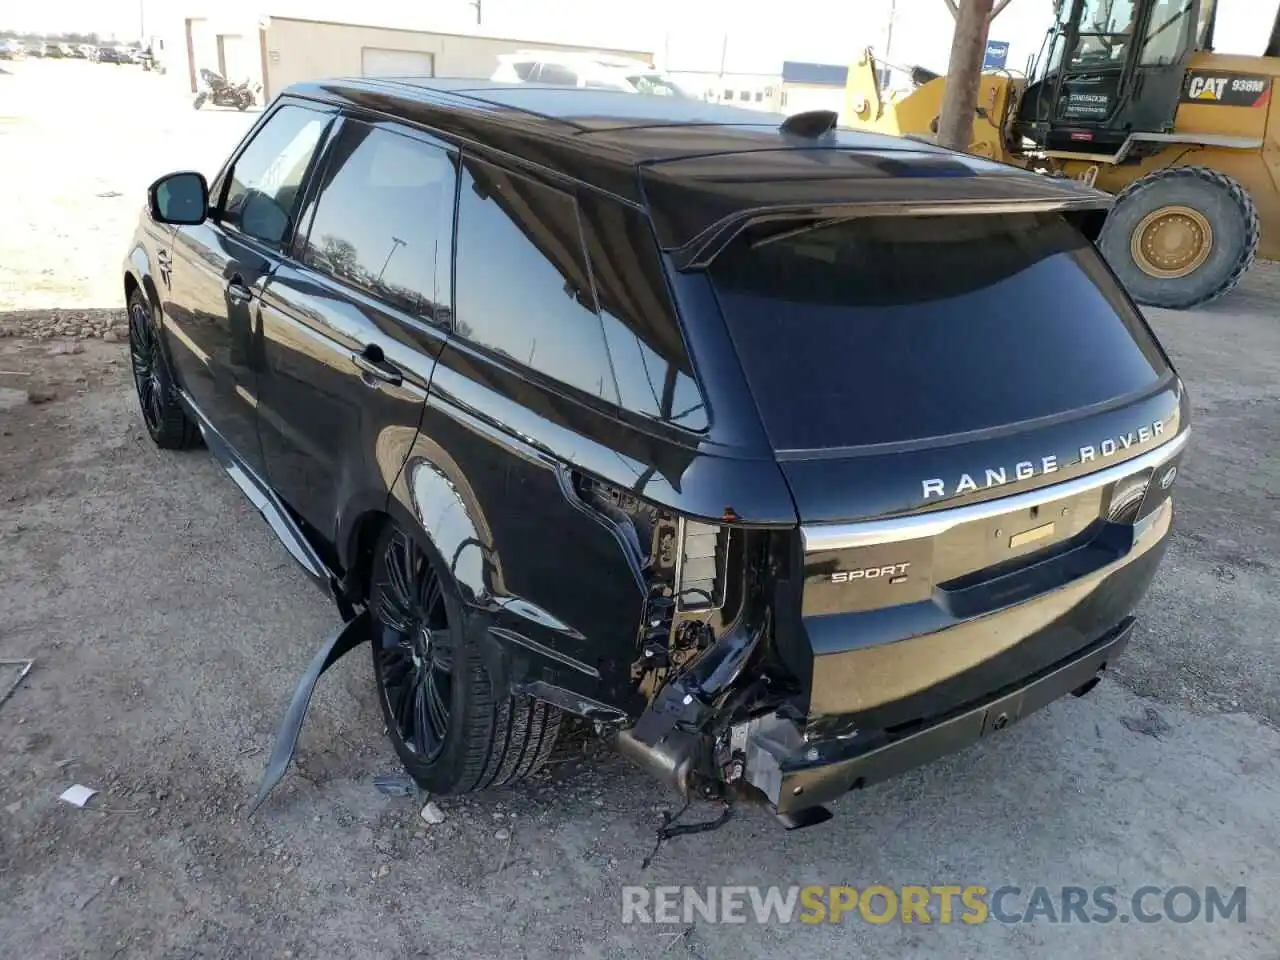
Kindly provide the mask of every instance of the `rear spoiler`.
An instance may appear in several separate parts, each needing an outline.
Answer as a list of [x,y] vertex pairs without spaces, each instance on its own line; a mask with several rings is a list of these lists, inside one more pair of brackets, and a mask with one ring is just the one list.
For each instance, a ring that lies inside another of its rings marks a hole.
[[863,217],[1060,213],[1068,218],[1091,242],[1096,240],[1115,198],[1073,180],[1031,173],[963,155],[935,152],[868,153],[853,151],[792,149],[692,158],[649,165],[643,169],[644,186],[661,246],[680,271],[704,269],[748,225],[781,220],[832,221]]

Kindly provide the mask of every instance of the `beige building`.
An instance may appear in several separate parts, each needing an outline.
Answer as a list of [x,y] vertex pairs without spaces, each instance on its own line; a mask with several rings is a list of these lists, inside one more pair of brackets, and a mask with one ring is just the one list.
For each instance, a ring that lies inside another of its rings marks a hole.
[[479,30],[448,32],[392,25],[330,21],[291,16],[227,14],[196,8],[191,16],[172,16],[152,41],[170,76],[195,91],[200,84],[200,70],[209,68],[236,82],[246,79],[263,84],[266,101],[294,82],[325,77],[416,75],[485,79],[496,70],[498,55],[528,48],[573,51],[589,50],[653,62],[652,51],[548,42],[540,38],[499,37]]
[[844,100],[847,75],[846,66],[782,60],[780,71],[756,73],[672,70],[671,74],[685,90],[708,101],[788,115],[811,110],[830,110],[840,114],[845,108]]
[[706,101],[776,113],[779,107],[778,98],[782,78],[776,73],[755,73],[704,71],[687,71],[673,70],[670,75],[685,91]]

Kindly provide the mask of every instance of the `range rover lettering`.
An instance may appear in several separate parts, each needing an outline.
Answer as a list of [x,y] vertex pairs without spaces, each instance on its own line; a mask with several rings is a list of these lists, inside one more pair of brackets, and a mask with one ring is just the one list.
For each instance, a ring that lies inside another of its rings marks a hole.
[[919,142],[841,130],[828,112],[776,117],[688,100],[482,81],[367,79],[300,83],[276,98],[212,182],[186,171],[156,181],[123,270],[134,378],[147,431],[165,449],[206,445],[338,609],[343,620],[299,681],[255,805],[287,769],[315,683],[333,661],[368,641],[388,737],[409,774],[433,794],[471,791],[520,780],[545,761],[566,715],[578,716],[686,797],[758,796],[792,828],[824,819],[826,802],[976,740],[1064,694],[1086,692],[1121,652],[1170,535],[1173,479],[1188,436],[1188,398],[1165,353],[1093,245],[1110,200],[1075,182],[1040,177]]

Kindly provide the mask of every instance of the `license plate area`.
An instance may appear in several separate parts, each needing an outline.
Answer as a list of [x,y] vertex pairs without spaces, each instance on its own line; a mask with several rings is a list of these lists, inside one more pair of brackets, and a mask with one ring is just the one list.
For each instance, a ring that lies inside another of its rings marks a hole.
[[1101,516],[1103,489],[1089,491],[957,526],[941,534],[936,540],[933,559],[933,579],[935,584],[944,584],[990,568],[1006,565],[1010,562],[1053,547],[1077,537]]

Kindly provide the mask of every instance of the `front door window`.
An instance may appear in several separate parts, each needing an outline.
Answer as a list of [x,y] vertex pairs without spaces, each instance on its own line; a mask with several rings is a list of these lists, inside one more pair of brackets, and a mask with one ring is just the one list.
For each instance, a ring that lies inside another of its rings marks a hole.
[[273,246],[279,246],[287,235],[297,211],[301,185],[330,117],[300,106],[284,105],[274,112],[238,157],[229,173],[225,198],[216,216],[224,225]]

